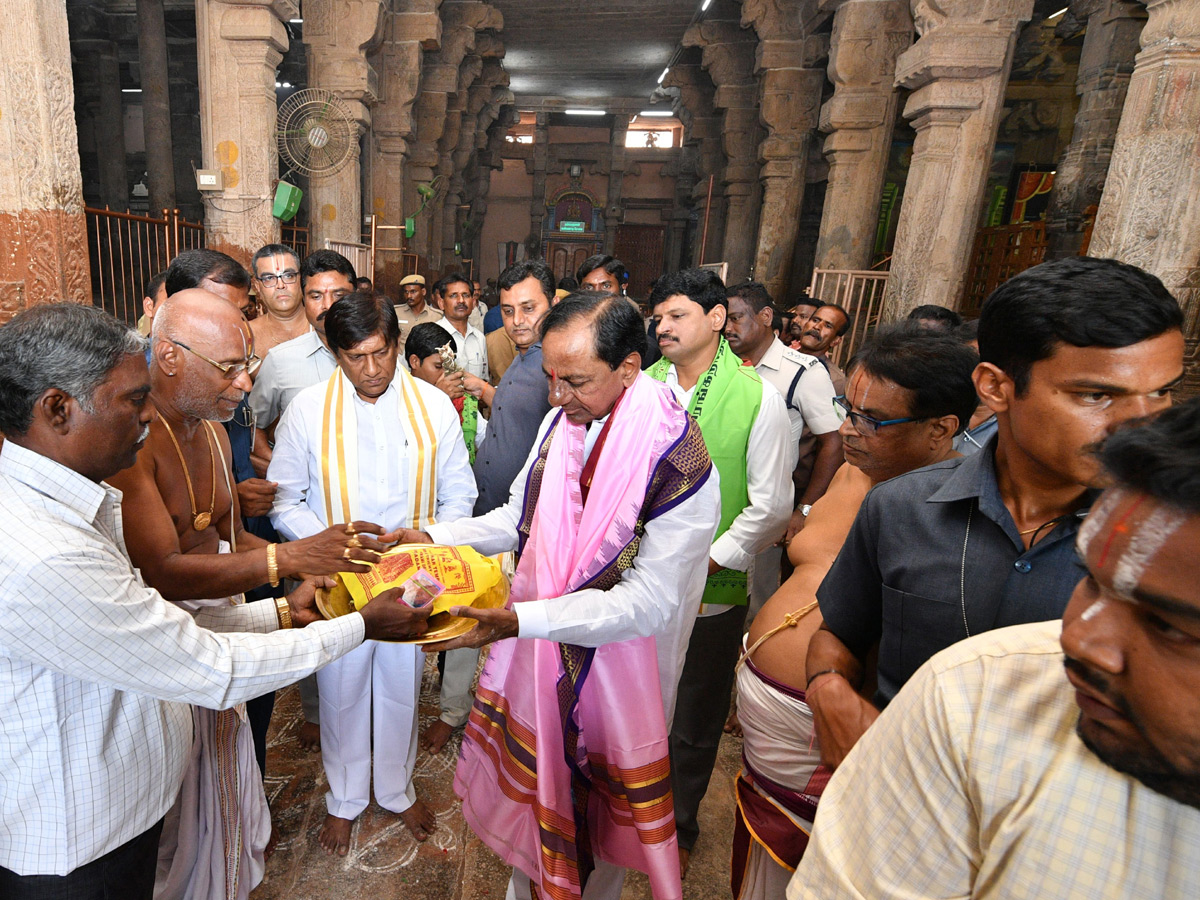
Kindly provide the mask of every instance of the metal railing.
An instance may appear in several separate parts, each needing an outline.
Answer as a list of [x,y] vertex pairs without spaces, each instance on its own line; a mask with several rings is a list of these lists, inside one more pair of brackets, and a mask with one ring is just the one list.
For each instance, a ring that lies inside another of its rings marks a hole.
[[89,258],[93,291],[93,304],[134,326],[142,314],[142,300],[147,283],[157,274],[166,269],[172,259],[180,252],[205,246],[206,241],[203,226],[183,219],[178,210],[164,210],[162,219],[106,209],[85,208]]
[[374,278],[374,255],[373,248],[365,243],[336,240],[327,238],[324,242],[325,248],[339,253],[348,259],[354,268],[356,275]]
[[888,271],[860,270],[831,270],[815,269],[808,291],[808,296],[843,307],[850,315],[850,327],[843,339],[830,354],[831,361],[840,366],[849,359],[879,322],[888,275]]

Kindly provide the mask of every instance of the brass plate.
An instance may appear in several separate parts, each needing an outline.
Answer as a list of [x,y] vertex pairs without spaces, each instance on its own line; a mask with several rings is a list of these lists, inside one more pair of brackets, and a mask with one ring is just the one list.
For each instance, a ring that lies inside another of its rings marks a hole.
[[[465,634],[478,624],[476,620],[464,617],[453,616],[448,613],[440,613],[430,617],[428,621],[428,630],[420,637],[397,641],[398,643],[425,644],[449,640]],[[318,611],[327,619],[336,618],[355,611],[348,591],[340,586],[331,589],[317,588],[315,598]],[[502,592],[491,592],[491,596],[485,596],[476,604],[476,608],[496,608],[504,605],[505,599],[498,595]]]

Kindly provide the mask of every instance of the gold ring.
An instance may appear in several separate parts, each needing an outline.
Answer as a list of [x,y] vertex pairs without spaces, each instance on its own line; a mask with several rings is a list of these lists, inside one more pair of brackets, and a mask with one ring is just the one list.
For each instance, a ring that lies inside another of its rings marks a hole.
[[343,559],[347,560],[351,559],[350,553],[352,548],[348,547],[344,549],[342,556]]
[[359,549],[362,547],[362,543],[357,536],[353,536],[348,542],[348,548],[352,548]]
[[348,536],[354,536],[356,533],[353,523],[347,523],[345,531]]

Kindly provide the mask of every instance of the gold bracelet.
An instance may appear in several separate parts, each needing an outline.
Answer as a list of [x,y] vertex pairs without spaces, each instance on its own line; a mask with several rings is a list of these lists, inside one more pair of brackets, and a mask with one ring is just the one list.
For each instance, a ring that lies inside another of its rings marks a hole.
[[274,598],[279,625],[280,629],[289,629],[293,628],[289,605],[286,598]]
[[268,580],[271,587],[277,587],[280,582],[276,553],[276,544],[270,542],[266,549],[267,571]]

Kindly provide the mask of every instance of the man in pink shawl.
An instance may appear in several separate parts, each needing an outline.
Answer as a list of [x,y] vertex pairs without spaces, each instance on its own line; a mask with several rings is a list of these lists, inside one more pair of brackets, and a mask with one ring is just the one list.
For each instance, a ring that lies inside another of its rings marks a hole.
[[707,556],[720,514],[717,478],[698,428],[665,388],[639,371],[646,338],[641,318],[626,300],[608,295],[576,293],[551,310],[543,325],[543,359],[552,407],[505,505],[482,517],[432,525],[426,533],[406,532],[400,539],[471,545],[487,554],[516,549],[520,554],[508,610],[457,610],[481,623],[462,638],[425,648],[430,651],[495,642],[482,674],[455,778],[465,817],[478,836],[515,869],[507,895],[514,898],[617,898],[628,867],[647,872],[655,900],[682,898],[666,742],[680,673],[707,572]]

